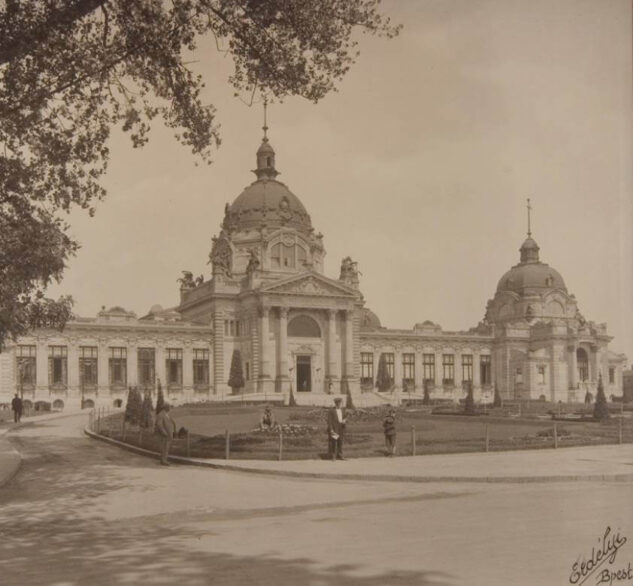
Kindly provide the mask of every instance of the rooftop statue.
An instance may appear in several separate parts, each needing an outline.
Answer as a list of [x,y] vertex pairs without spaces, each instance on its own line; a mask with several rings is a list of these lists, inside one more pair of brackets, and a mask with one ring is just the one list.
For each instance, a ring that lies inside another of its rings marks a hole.
[[212,249],[209,256],[209,261],[212,265],[212,271],[213,275],[223,275],[228,277],[232,277],[232,250],[227,236],[225,231],[221,230],[219,237],[213,237],[212,242],[213,242]]

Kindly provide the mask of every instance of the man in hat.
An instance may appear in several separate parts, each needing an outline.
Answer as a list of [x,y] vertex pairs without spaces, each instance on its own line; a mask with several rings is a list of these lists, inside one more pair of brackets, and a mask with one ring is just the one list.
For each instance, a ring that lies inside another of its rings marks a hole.
[[176,430],[176,425],[174,421],[169,415],[170,407],[169,403],[165,403],[162,409],[157,416],[155,424],[155,431],[159,434],[161,441],[161,465],[169,466],[168,457],[169,450]]
[[16,393],[11,403],[14,414],[14,422],[18,423],[20,422],[23,410],[23,402],[18,393]]
[[395,455],[396,449],[396,421],[395,417],[396,413],[394,408],[390,406],[387,414],[383,422],[383,426],[385,438],[385,442],[387,451],[387,456],[391,456]]
[[260,420],[260,431],[272,431],[276,426],[275,420],[270,406],[266,406]]
[[346,422],[346,415],[345,411],[342,407],[342,399],[338,397],[334,399],[335,405],[328,410],[328,445],[329,449],[328,453],[329,457],[333,460],[337,459],[344,460],[342,451],[343,447],[343,439]]

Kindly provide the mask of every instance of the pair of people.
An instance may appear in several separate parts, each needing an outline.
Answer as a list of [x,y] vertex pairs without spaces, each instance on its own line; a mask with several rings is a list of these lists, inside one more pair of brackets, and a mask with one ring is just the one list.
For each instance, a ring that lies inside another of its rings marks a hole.
[[270,431],[274,430],[277,426],[274,416],[270,407],[266,406],[260,420],[260,431]]

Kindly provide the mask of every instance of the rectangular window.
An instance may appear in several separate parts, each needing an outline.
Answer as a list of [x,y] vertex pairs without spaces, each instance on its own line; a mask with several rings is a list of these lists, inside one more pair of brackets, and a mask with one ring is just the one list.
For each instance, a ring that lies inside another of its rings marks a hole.
[[462,364],[462,381],[473,381],[473,354],[465,354],[461,356]]
[[443,372],[443,385],[450,386],[454,386],[454,354],[443,354],[442,362]]
[[480,381],[481,385],[490,385],[492,381],[491,380],[491,359],[490,355],[480,355]]
[[111,387],[116,389],[125,388],[127,384],[127,348],[123,347],[109,347],[109,382]]
[[409,353],[405,353],[402,355],[403,377],[403,385],[407,384],[407,387],[413,387],[415,383],[415,354]]
[[166,365],[167,381],[168,387],[173,389],[182,387],[182,349],[169,348],[165,351],[167,352]]
[[609,367],[608,372],[609,380],[609,384],[615,384],[615,368],[613,367]]
[[517,367],[515,371],[515,383],[522,383],[523,381],[522,367]]
[[224,333],[227,337],[229,334],[229,322],[230,321],[226,320],[224,322]]
[[546,380],[546,367],[544,366],[538,366],[537,369],[537,374],[538,384],[545,384]]
[[394,379],[394,372],[395,358],[394,353],[384,353],[385,359],[388,375],[392,382]]
[[250,363],[247,361],[245,364],[245,379],[246,381],[250,380]]
[[435,380],[435,354],[423,354],[423,379],[425,383],[427,382],[433,384]]
[[206,349],[193,349],[193,365],[194,387],[207,389],[209,385],[209,351]]
[[373,369],[373,353],[361,352],[361,384],[366,385],[373,386],[373,378],[374,374]]
[[34,390],[36,383],[36,345],[18,345],[16,353],[17,369],[17,382],[21,390]]
[[83,389],[90,388],[96,388],[98,383],[98,348],[90,346],[81,346],[79,349],[79,365],[80,383]]
[[153,389],[155,385],[155,348],[138,348],[137,358],[138,370],[138,382],[141,389]]
[[56,389],[67,389],[67,346],[49,346],[49,386]]
[[229,325],[229,330],[230,336],[235,336],[235,322],[234,320],[230,320]]

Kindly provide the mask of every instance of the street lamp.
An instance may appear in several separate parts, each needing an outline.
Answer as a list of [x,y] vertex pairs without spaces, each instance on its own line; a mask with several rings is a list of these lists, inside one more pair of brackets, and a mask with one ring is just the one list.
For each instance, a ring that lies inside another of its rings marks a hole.
[[81,409],[83,410],[85,407],[85,361],[82,359],[80,362],[81,367],[80,368],[81,390]]

